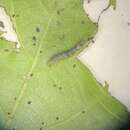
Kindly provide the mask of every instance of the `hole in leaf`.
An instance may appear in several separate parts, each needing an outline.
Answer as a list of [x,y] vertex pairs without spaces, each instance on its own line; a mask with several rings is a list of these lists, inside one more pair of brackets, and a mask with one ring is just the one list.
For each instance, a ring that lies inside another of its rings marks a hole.
[[14,29],[11,19],[12,16],[13,18],[15,15],[13,13],[11,17],[7,14],[6,10],[2,7],[0,9],[1,18],[0,19],[0,27],[2,28],[1,31],[1,33],[4,35],[1,35],[1,38],[3,38],[8,41],[10,41],[14,44],[16,44],[16,48],[18,52],[19,51],[20,45],[20,43],[15,30]]

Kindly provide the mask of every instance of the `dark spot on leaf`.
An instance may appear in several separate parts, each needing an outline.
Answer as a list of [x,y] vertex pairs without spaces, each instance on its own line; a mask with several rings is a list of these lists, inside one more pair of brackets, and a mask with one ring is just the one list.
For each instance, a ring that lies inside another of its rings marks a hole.
[[87,112],[84,110],[83,109],[82,114],[85,114]]
[[40,50],[40,53],[42,53],[42,50]]
[[31,104],[32,102],[33,101],[28,101],[27,104]]
[[31,73],[30,76],[31,77],[35,74]]
[[15,17],[15,14],[12,14],[12,17]]
[[41,130],[42,130],[42,128],[38,129]]
[[42,126],[43,125],[46,123],[42,122]]
[[17,99],[15,96],[14,98],[15,102]]
[[19,15],[17,14],[12,14],[13,19],[15,17],[19,17]]
[[60,10],[57,10],[57,14],[60,15]]
[[62,90],[62,87],[59,87],[59,90]]
[[56,117],[56,120],[59,120],[59,117]]
[[5,52],[9,52],[9,49],[4,49]]
[[36,43],[33,43],[33,46],[36,46]]
[[73,64],[73,68],[76,68],[76,64]]
[[8,116],[9,115],[12,113],[8,112]]
[[84,22],[82,19],[81,24],[85,24],[85,20]]
[[53,87],[56,87],[58,85],[54,84],[53,83]]
[[35,42],[37,40],[35,36],[32,37],[32,38]]
[[40,32],[40,28],[38,27],[36,27],[36,32],[40,33],[38,32]]
[[15,130],[15,128],[12,128],[12,130]]
[[60,15],[62,11],[63,13],[64,9],[65,8],[60,8],[62,9],[57,10],[57,15]]
[[65,37],[64,33],[63,35],[58,38],[61,40],[63,40]]

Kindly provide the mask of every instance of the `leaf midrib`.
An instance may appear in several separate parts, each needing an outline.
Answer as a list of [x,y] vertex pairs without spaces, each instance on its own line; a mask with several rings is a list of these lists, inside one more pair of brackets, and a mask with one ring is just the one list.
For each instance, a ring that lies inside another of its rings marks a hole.
[[[20,101],[21,101],[27,87],[27,83],[29,80],[29,78],[33,71],[37,63],[40,52],[42,45],[41,43],[40,43],[35,55],[35,56],[30,69],[27,74],[25,79],[24,80],[22,85],[21,88],[20,92],[16,101],[13,108],[12,107],[12,112],[11,110],[10,115],[6,123],[5,128],[7,128],[10,124],[15,115],[15,114],[20,103]],[[48,32],[48,30],[53,18],[55,15],[55,10],[50,16],[50,18],[49,18],[45,33],[44,32],[43,40],[44,40]],[[13,1],[12,4],[14,6]],[[14,9],[14,7],[12,8]],[[43,6],[43,3],[42,4]]]
[[[11,113],[10,117],[7,121],[6,123],[6,127],[9,126],[12,120],[16,113],[16,112],[21,100],[22,100],[22,98],[25,92],[27,87],[27,83],[29,80],[30,75],[33,71],[37,63],[40,52],[42,45],[43,44],[40,44],[37,50],[33,61],[30,69],[27,74],[26,78],[25,78],[21,87],[21,90],[18,96],[18,98],[11,112],[9,113]],[[51,15],[48,21],[48,22],[45,33],[43,37],[43,41],[45,39],[46,35],[48,32],[49,27],[53,18],[55,15],[55,10],[53,14],[51,14]],[[114,117],[117,119],[121,120],[120,117],[119,117],[113,113],[108,109],[106,107],[103,103],[99,101],[99,102],[104,109]],[[67,122],[74,118],[75,118],[80,114],[78,113],[74,114],[69,120],[69,118],[66,120]],[[13,10],[15,13],[14,7],[13,0],[12,0]],[[16,21],[15,22],[15,26],[17,26]],[[61,124],[64,122],[61,122],[57,124]],[[16,31],[17,29],[17,34],[19,34],[17,28]],[[43,4],[41,1],[42,5],[43,5]],[[47,10],[46,12],[48,13]],[[49,129],[48,127],[47,130]],[[20,38],[20,35],[19,36]]]

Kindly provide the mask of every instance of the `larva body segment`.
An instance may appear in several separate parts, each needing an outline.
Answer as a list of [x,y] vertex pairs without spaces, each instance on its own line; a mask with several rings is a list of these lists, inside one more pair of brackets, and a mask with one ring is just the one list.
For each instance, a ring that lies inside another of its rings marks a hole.
[[93,37],[90,37],[86,40],[84,40],[84,39],[80,41],[73,47],[68,50],[61,52],[60,52],[56,54],[55,54],[51,57],[50,58],[48,61],[49,66],[50,65],[59,61],[66,58],[74,55],[78,53],[84,49],[84,48],[88,46],[88,45],[93,39]]

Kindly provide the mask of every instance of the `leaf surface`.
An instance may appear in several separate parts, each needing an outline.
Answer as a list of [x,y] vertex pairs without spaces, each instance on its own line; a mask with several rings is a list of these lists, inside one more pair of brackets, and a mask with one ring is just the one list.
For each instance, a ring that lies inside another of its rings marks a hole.
[[92,22],[85,13],[83,9],[83,0],[4,0],[0,0],[0,5],[5,8],[12,21],[22,47],[19,53],[16,53],[16,50],[11,43],[4,40],[0,40],[0,89],[0,125],[1,129],[14,130],[115,130],[127,122],[128,114],[125,107],[121,103],[111,96],[109,94],[95,79],[91,73],[76,57],[79,52],[88,45],[90,41],[97,31],[97,24]]

